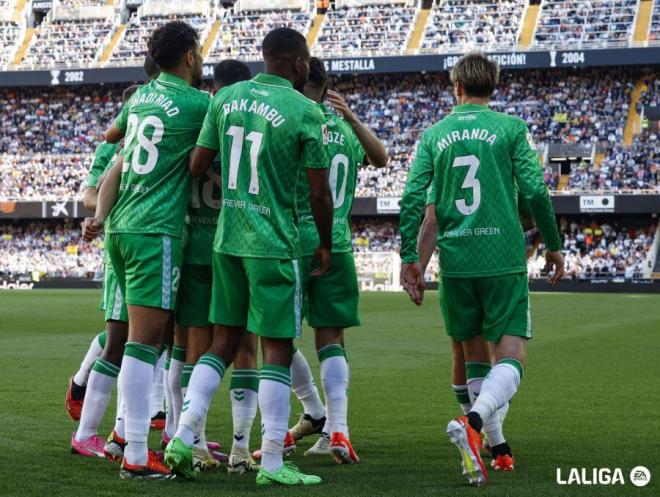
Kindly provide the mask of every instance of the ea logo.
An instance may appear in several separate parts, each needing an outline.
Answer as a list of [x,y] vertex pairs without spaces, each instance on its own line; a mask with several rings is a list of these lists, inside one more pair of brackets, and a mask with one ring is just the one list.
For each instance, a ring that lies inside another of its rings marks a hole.
[[651,479],[651,474],[649,469],[643,466],[637,466],[632,469],[630,473],[630,480],[632,484],[638,487],[642,487],[647,485]]

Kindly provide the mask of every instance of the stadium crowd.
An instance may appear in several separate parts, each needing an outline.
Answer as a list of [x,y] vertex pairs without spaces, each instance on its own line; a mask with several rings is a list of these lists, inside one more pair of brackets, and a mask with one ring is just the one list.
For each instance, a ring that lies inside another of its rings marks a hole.
[[[26,224],[0,224],[0,276],[11,277],[27,276],[58,277],[98,278],[102,270],[103,240],[90,244],[80,243],[80,228],[72,222],[51,221]],[[626,278],[640,277],[645,267],[647,255],[653,243],[656,226],[652,225],[631,228],[622,223],[605,221],[586,221],[561,218],[559,224],[562,240],[562,250],[565,255],[567,278],[576,279],[622,276]],[[352,244],[355,253],[398,253],[400,245],[400,235],[397,221],[385,218],[356,218],[352,224]],[[528,262],[528,271],[531,278],[540,278],[545,262],[542,245]],[[369,259],[365,259],[363,265],[372,269],[390,262]],[[437,261],[434,256],[427,275],[437,274]]]
[[31,279],[62,277],[89,278],[101,275],[103,255],[103,242],[81,243],[81,231],[78,225],[68,221],[66,222],[37,222],[26,225],[0,224],[0,276],[14,278],[28,275]]
[[78,67],[82,64],[87,64],[98,59],[102,45],[111,32],[113,25],[112,21],[106,19],[102,20],[85,19],[74,22],[64,21],[45,22],[35,29],[34,36],[22,61],[23,66],[55,67],[59,66]]
[[320,57],[348,55],[371,55],[375,53],[385,53],[392,54],[399,53],[406,49],[413,28],[416,15],[416,8],[386,5],[369,5],[358,7],[345,7],[329,10],[321,27],[312,51]]
[[242,12],[236,15],[227,10],[223,10],[221,16],[221,27],[209,54],[205,60],[210,61],[219,61],[227,57],[237,57],[258,59],[261,55],[261,41],[269,30],[281,27],[287,27],[292,28],[306,35],[311,27],[312,17],[311,12],[298,12],[286,10],[267,12]]
[[534,43],[539,46],[555,48],[606,47],[604,46],[626,43],[631,40],[638,0],[543,0],[534,37]]
[[468,0],[451,0],[444,2],[439,2],[435,4],[428,18],[423,37],[421,47],[422,51],[460,52],[478,49],[485,50],[516,46],[527,1],[523,0],[513,0],[476,2]]
[[[600,166],[577,165],[570,174],[569,187],[588,189],[658,189],[657,137],[652,136],[636,141],[629,150],[621,147],[633,82],[639,76],[629,68],[591,70],[588,74],[576,70],[528,71],[504,71],[492,104],[493,109],[522,117],[528,124],[541,153],[544,143],[560,143],[597,144],[606,151],[606,158]],[[43,198],[58,194],[68,197],[79,197],[89,161],[86,155],[93,152],[106,127],[119,112],[123,85],[48,88],[0,88],[0,124],[5,131],[0,138],[0,166],[13,173],[4,180],[0,198]],[[449,112],[454,100],[450,84],[445,73],[343,76],[335,78],[332,86],[345,96],[352,109],[385,142],[390,154],[389,168],[362,167],[358,175],[357,196],[398,196],[402,193],[407,171],[421,132]],[[558,175],[547,167],[545,174],[548,185],[556,189],[559,181]],[[645,103],[657,100],[658,92],[652,86],[643,98]],[[32,172],[50,166],[58,171],[43,175]]]

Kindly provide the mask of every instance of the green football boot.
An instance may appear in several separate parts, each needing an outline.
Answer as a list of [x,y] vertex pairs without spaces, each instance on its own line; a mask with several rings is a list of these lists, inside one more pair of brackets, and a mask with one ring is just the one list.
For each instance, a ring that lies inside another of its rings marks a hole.
[[259,485],[267,485],[276,484],[288,486],[299,485],[313,485],[321,483],[321,478],[317,476],[303,474],[292,462],[285,462],[283,466],[278,471],[272,472],[268,472],[262,467],[260,468],[256,478],[256,483]]
[[189,447],[183,443],[180,439],[175,437],[168,444],[165,450],[164,457],[164,463],[170,468],[172,472],[178,476],[190,479],[194,479],[197,475],[193,465],[193,454],[192,447]]

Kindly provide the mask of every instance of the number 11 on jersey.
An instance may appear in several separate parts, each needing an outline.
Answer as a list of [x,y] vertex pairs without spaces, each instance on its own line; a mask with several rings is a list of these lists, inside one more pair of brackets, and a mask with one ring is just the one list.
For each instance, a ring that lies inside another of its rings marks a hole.
[[250,183],[248,192],[256,196],[259,192],[259,182],[257,166],[259,154],[263,139],[263,133],[254,131],[250,132],[245,137],[245,128],[239,126],[231,125],[225,134],[232,137],[232,145],[230,155],[228,182],[227,188],[234,191],[237,187],[237,179],[244,142],[246,140],[251,142],[250,151],[250,164],[251,172]]

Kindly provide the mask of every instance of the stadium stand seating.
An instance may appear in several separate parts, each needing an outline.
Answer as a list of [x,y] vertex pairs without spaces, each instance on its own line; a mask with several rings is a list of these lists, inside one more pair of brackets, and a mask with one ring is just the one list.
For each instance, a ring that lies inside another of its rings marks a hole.
[[654,4],[650,24],[648,38],[649,43],[654,44],[660,41],[660,1],[654,0]]
[[244,59],[256,59],[261,57],[261,42],[269,30],[280,27],[287,27],[295,29],[305,35],[309,32],[312,21],[312,15],[310,11],[305,12],[286,10],[278,10],[262,12],[242,12],[235,14],[228,10],[223,10],[220,18],[221,24],[220,31],[207,57],[207,61],[218,61],[225,57],[240,57]]
[[627,45],[632,39],[636,9],[639,0],[543,0],[540,14],[534,36],[534,44],[541,47],[574,49],[579,48]]
[[0,20],[0,67],[10,64],[13,62],[15,54],[18,48],[18,41],[21,36],[22,27],[18,24],[12,21],[4,21]]
[[421,47],[421,52],[460,52],[474,50],[493,50],[505,48],[509,49],[516,46],[519,38],[527,0],[509,0],[499,1],[489,0],[481,2],[472,0],[447,0],[435,4],[428,18]]
[[140,16],[136,13],[133,13],[128,21],[126,29],[110,57],[109,61],[109,65],[141,65],[144,60],[147,48],[147,42],[150,35],[157,27],[175,19],[184,20],[198,30],[202,42],[206,39],[212,23],[209,17],[200,14],[182,15],[178,15],[166,13],[156,15]]
[[[110,39],[114,24],[112,7],[93,2],[68,2],[54,6],[52,11],[36,29],[27,51],[22,61],[23,66],[47,67],[51,68],[60,66],[71,67],[83,67],[97,61],[104,46]],[[85,9],[79,8],[84,4]]]
[[312,49],[313,53],[326,57],[330,56],[392,54],[400,53],[405,50],[412,32],[417,11],[415,7],[407,7],[400,5],[384,4],[353,7],[347,6],[329,10]]

